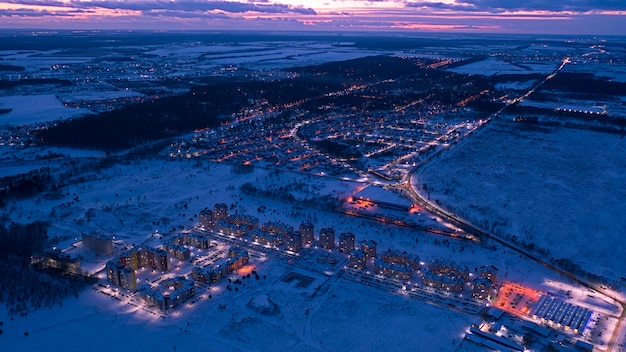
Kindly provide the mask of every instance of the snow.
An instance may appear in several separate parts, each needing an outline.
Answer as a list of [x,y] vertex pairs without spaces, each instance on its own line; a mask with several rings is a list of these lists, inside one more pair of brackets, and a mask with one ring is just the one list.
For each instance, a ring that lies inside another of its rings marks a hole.
[[[281,313],[271,316],[263,315],[245,306],[251,298],[259,297],[254,287],[239,293],[232,292],[181,308],[179,313],[162,318],[127,310],[122,304],[92,290],[85,291],[79,298],[66,301],[63,306],[40,310],[23,317],[16,317],[14,321],[9,321],[3,315],[3,350],[16,351],[50,350],[52,342],[60,350],[83,350],[88,347],[90,351],[169,350],[186,351],[200,351],[210,346],[212,350],[254,351],[277,350],[369,351],[377,349],[396,350],[410,346],[418,350],[447,351],[459,344],[464,329],[478,319],[430,305],[419,304],[409,299],[364,286],[340,283],[319,283],[321,288],[315,296],[303,295],[296,289],[264,287],[270,279],[255,284],[267,291],[266,296],[277,304]],[[435,338],[441,334],[455,331],[450,338]]]
[[[9,317],[4,309],[0,309],[2,351],[85,350],[102,351],[153,350],[199,351],[206,350],[255,351],[276,350],[318,351],[423,350],[431,351],[474,350],[477,346],[461,342],[468,327],[481,321],[480,317],[362,284],[311,258],[293,262],[271,252],[266,261],[252,261],[263,279],[244,279],[237,291],[227,289],[225,280],[209,288],[199,287],[196,297],[175,311],[164,315],[103,295],[96,285],[87,288],[78,298],[67,298],[61,306],[40,309],[23,316]],[[330,195],[340,200],[362,188],[364,183],[256,167],[249,173],[235,173],[229,164],[196,160],[128,159],[109,168],[77,171],[103,154],[56,148],[49,151],[73,157],[41,160],[48,150],[3,146],[1,177],[49,165],[55,174],[72,169],[77,172],[57,196],[13,201],[3,215],[4,222],[50,221],[49,235],[63,248],[83,256],[85,269],[98,272],[109,258],[88,253],[79,242],[81,232],[97,231],[115,235],[117,248],[125,244],[160,243],[160,237],[176,234],[197,224],[199,210],[221,202],[232,205],[231,211],[257,216],[260,223],[279,220],[296,227],[303,221],[313,221],[317,234],[322,227],[335,227],[336,233],[353,232],[357,241],[375,239],[381,252],[389,247],[418,255],[424,263],[441,258],[472,268],[484,265],[497,266],[499,280],[516,282],[562,297],[569,291],[577,303],[601,314],[620,315],[619,309],[611,299],[568,281],[545,267],[498,245],[483,245],[347,215],[335,210],[315,208],[315,200]],[[474,134],[422,169],[419,181],[427,183],[431,199],[488,230],[548,249],[552,258],[569,258],[588,271],[615,280],[625,276],[621,255],[626,248],[619,236],[625,224],[624,140],[619,136],[576,130],[543,128],[535,130],[493,121],[486,129]],[[163,56],[159,66],[175,65],[160,76],[195,75],[199,67],[242,64],[252,68],[276,68],[306,65],[384,53],[331,44],[309,42],[280,44],[260,42],[239,46],[155,46],[136,50]],[[4,124],[36,123],[86,112],[64,107],[57,97],[74,96],[72,91],[56,94],[0,97],[0,107],[13,107],[12,113],[0,116]],[[526,62],[518,57],[509,62],[499,56],[456,68],[454,72],[489,75],[551,73],[559,60]],[[87,64],[93,57],[69,57],[58,51],[43,52],[5,52],[8,62],[27,66],[27,73],[65,63]],[[511,46],[469,46],[461,48],[424,48],[425,53],[409,51],[410,55],[429,57],[468,56],[467,51],[507,51]],[[97,89],[87,85],[78,99],[131,98],[140,94],[100,83]],[[239,187],[248,182],[264,190],[286,189],[297,200],[291,203],[243,194]],[[533,81],[500,82],[499,89],[524,90],[532,87]],[[310,286],[303,287],[281,280],[291,273],[310,277]],[[445,227],[427,213],[412,215],[431,227]],[[606,75],[618,79],[624,75],[622,68],[615,66]],[[530,48],[525,51],[563,51],[569,48]],[[371,214],[388,215],[393,211],[371,207]],[[111,73],[128,79],[133,74]],[[408,216],[394,209],[393,216]],[[578,70],[597,68],[579,65]],[[344,262],[347,257],[334,253]]]
[[626,83],[626,65],[615,63],[598,62],[591,59],[587,61],[581,60],[573,63],[570,65],[566,66],[565,72],[588,73],[602,79],[606,79],[612,81]]
[[464,74],[476,74],[488,76],[507,74],[545,74],[554,71],[558,66],[553,62],[525,62],[513,64],[497,58],[491,57],[484,60],[464,65],[456,68],[448,69],[448,71]]
[[525,81],[514,81],[502,82],[495,84],[495,88],[497,89],[506,90],[514,90],[527,91],[534,86],[537,82],[533,80],[529,80]]
[[621,254],[626,250],[626,245],[617,234],[621,233],[626,225],[624,216],[626,193],[624,139],[619,135],[568,129],[544,128],[535,130],[511,123],[496,123],[482,133],[466,141],[461,148],[454,149],[422,171],[421,182],[427,184],[431,199],[482,228],[503,236],[516,236],[521,240],[549,250],[552,258],[570,258],[586,271],[618,281],[626,275],[626,271]]
[[85,109],[71,108],[64,106],[54,94],[44,94],[41,95],[4,96],[0,97],[0,108],[12,108],[13,110],[6,114],[0,114],[0,125],[16,125],[31,124],[65,118],[73,117],[90,113],[90,111]]
[[[5,311],[0,311],[3,344],[9,351],[27,351],[47,349],[53,344],[64,350],[80,350],[88,346],[95,352],[136,349],[201,351],[208,346],[220,350],[239,350],[366,351],[378,349],[397,350],[410,346],[416,350],[447,351],[456,349],[469,325],[480,322],[480,317],[441,307],[403,295],[364,285],[336,275],[326,276],[323,265],[312,265],[305,261],[295,265],[270,254],[268,260],[257,264],[256,270],[267,279],[244,279],[237,292],[226,290],[224,281],[208,290],[199,287],[195,300],[163,318],[114,299],[88,287],[78,299],[70,298],[52,309],[44,308],[10,320]],[[449,258],[471,268],[486,264],[496,265],[503,280],[516,281],[541,289],[555,291],[554,282],[568,282],[537,263],[526,260],[509,250],[489,249],[470,242],[450,239],[449,245],[442,244],[443,237],[348,216],[332,211],[311,208],[306,204],[290,204],[262,198],[248,197],[240,192],[239,187],[246,182],[254,182],[258,187],[271,188],[305,182],[311,185],[312,194],[294,192],[296,199],[327,194],[341,198],[356,191],[362,184],[332,178],[254,168],[253,172],[242,174],[233,173],[230,165],[196,160],[172,161],[153,159],[117,164],[111,168],[86,173],[86,182],[74,184],[64,189],[66,195],[56,201],[41,197],[17,202],[9,215],[12,220],[20,222],[42,219],[51,221],[50,236],[59,239],[59,248],[67,248],[78,241],[81,233],[95,230],[114,235],[119,243],[139,244],[156,239],[151,235],[157,230],[164,235],[180,227],[188,228],[198,223],[195,215],[203,208],[221,202],[234,205],[233,211],[258,216],[260,223],[279,220],[296,227],[303,221],[311,220],[317,230],[331,225],[339,233],[346,231],[354,232],[357,240],[374,239],[381,250],[388,248],[405,250],[418,255],[426,262],[439,258]],[[88,254],[78,243],[72,252],[85,256],[85,268],[99,270],[107,259]],[[285,282],[280,279],[292,272],[313,278],[308,288]],[[277,309],[271,314],[263,314],[249,306],[250,301],[257,308],[275,304]],[[94,209],[89,221],[85,215],[89,209]]]

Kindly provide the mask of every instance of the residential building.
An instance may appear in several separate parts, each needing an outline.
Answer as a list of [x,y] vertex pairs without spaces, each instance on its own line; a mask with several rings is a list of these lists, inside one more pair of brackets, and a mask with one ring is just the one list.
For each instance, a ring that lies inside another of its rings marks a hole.
[[320,228],[319,239],[319,243],[320,247],[327,249],[331,249],[334,248],[335,242],[335,232],[333,228],[322,228],[321,230]]
[[357,249],[350,251],[349,258],[349,267],[352,268],[360,270],[365,268],[367,263],[366,256],[365,252],[361,250]]
[[106,263],[107,280],[113,284],[129,290],[135,289],[137,285],[136,274],[134,269],[125,266],[118,261],[112,260]]
[[478,274],[479,276],[487,279],[488,280],[493,284],[495,284],[497,280],[497,273],[498,269],[495,266],[491,265],[482,265],[478,270]]
[[137,251],[129,251],[122,253],[119,257],[119,261],[123,266],[128,267],[135,270],[139,268],[140,267],[139,252]]
[[265,233],[287,235],[285,234],[293,233],[294,229],[293,226],[288,225],[279,221],[274,221],[276,222],[269,222],[265,223],[261,226],[261,230]]
[[302,236],[299,232],[295,231],[290,233],[289,233],[284,236],[286,249],[293,252],[299,252],[302,248]]
[[97,233],[95,232],[90,234],[86,233],[82,233],[82,242],[84,247],[94,252],[98,255],[109,255],[113,253],[113,245],[112,236],[106,235],[102,233]]
[[230,215],[227,219],[218,221],[215,227],[217,231],[223,234],[237,237],[241,237],[246,235],[258,226],[258,218],[247,215],[239,214],[237,215]]
[[364,240],[360,242],[361,246],[361,250],[365,253],[366,258],[366,262],[367,261],[371,260],[377,256],[376,252],[377,244],[375,241],[371,240]]
[[165,311],[173,309],[179,306],[195,295],[195,289],[194,282],[183,277],[176,277],[167,280],[153,287],[147,284],[143,285],[139,290],[140,297],[150,306],[153,306]]
[[474,280],[473,284],[472,297],[480,299],[486,299],[490,298],[492,292],[493,284],[490,280],[485,277],[479,277]]
[[38,257],[33,259],[32,263],[45,268],[56,269],[64,274],[75,275],[81,275],[81,258],[76,255],[65,253],[57,249],[50,249],[45,252],[43,257]]
[[218,268],[204,268],[194,267],[191,271],[191,275],[194,280],[200,282],[209,284],[217,282],[222,279],[222,271]]
[[310,222],[304,222],[299,226],[299,231],[302,236],[302,243],[303,245],[310,244],[314,241],[314,225]]
[[382,260],[388,263],[403,265],[407,265],[411,266],[415,270],[419,270],[419,256],[410,254],[404,251],[394,250],[388,249],[383,252],[381,256]]
[[170,263],[168,257],[167,252],[161,249],[147,248],[141,248],[139,251],[139,267],[149,267],[156,270],[166,271],[170,269]]
[[191,252],[190,249],[180,245],[172,244],[166,244],[163,249],[170,255],[168,256],[175,258],[179,260],[188,260],[190,257]]
[[228,205],[224,203],[218,203],[214,205],[213,214],[213,221],[216,222],[222,220],[224,220],[229,216]]
[[437,275],[441,275],[453,277],[456,276],[462,277],[466,282],[469,278],[469,268],[465,267],[459,267],[461,266],[447,261],[436,259],[429,264],[428,267],[430,271]]
[[374,271],[378,274],[392,278],[400,280],[407,280],[411,278],[413,274],[414,270],[411,265],[405,265],[394,263],[387,262],[379,258],[374,258]]
[[275,247],[283,244],[283,234],[271,233],[267,233],[262,231],[258,229],[252,230],[252,241],[260,244]]
[[212,244],[208,238],[203,234],[199,233],[185,233],[179,235],[172,240],[171,243],[177,245],[186,245],[194,247],[200,249],[206,249],[210,248]]
[[438,289],[441,289],[453,292],[458,292],[462,291],[466,281],[463,277],[455,276],[439,275],[428,270],[423,272],[423,280],[425,284]]
[[200,211],[199,216],[199,225],[204,228],[212,228],[215,224],[214,216],[214,212],[207,208],[205,208]]
[[339,252],[343,253],[348,254],[355,249],[355,236],[353,233],[349,232],[345,232],[340,234],[339,239],[339,244],[338,248]]

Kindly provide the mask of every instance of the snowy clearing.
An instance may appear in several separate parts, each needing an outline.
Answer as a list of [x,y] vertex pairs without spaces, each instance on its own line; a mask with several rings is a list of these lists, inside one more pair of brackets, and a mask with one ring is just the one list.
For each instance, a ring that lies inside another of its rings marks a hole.
[[618,281],[626,275],[622,254],[626,249],[625,244],[617,234],[621,233],[626,225],[625,211],[626,185],[625,173],[626,155],[623,151],[626,142],[620,135],[570,129],[536,128],[513,124],[496,122],[481,134],[466,141],[462,147],[455,149],[427,167],[420,176],[422,184],[426,182],[431,198],[443,206],[487,230],[503,236],[517,236],[518,239],[549,250],[552,258],[568,258],[581,265],[583,270]]

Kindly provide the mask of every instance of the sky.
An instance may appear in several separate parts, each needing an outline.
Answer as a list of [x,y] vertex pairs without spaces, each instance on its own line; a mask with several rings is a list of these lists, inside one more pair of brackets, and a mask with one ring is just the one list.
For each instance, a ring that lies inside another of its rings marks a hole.
[[143,0],[0,0],[0,29],[104,29],[125,30],[129,29],[176,30],[249,30],[350,31],[472,32],[503,33],[617,35],[626,35],[626,0],[367,0]]

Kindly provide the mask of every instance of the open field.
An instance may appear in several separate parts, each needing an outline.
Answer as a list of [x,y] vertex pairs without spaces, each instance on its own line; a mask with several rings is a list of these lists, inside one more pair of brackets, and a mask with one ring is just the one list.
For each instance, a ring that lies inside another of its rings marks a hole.
[[548,258],[568,258],[586,271],[623,283],[626,271],[622,255],[626,249],[626,245],[619,235],[626,226],[625,210],[626,180],[623,176],[626,169],[625,139],[619,135],[569,129],[539,128],[506,122],[496,122],[480,134],[471,138],[424,169],[420,177],[422,185],[421,190],[437,203],[488,231],[529,244],[549,251]]

